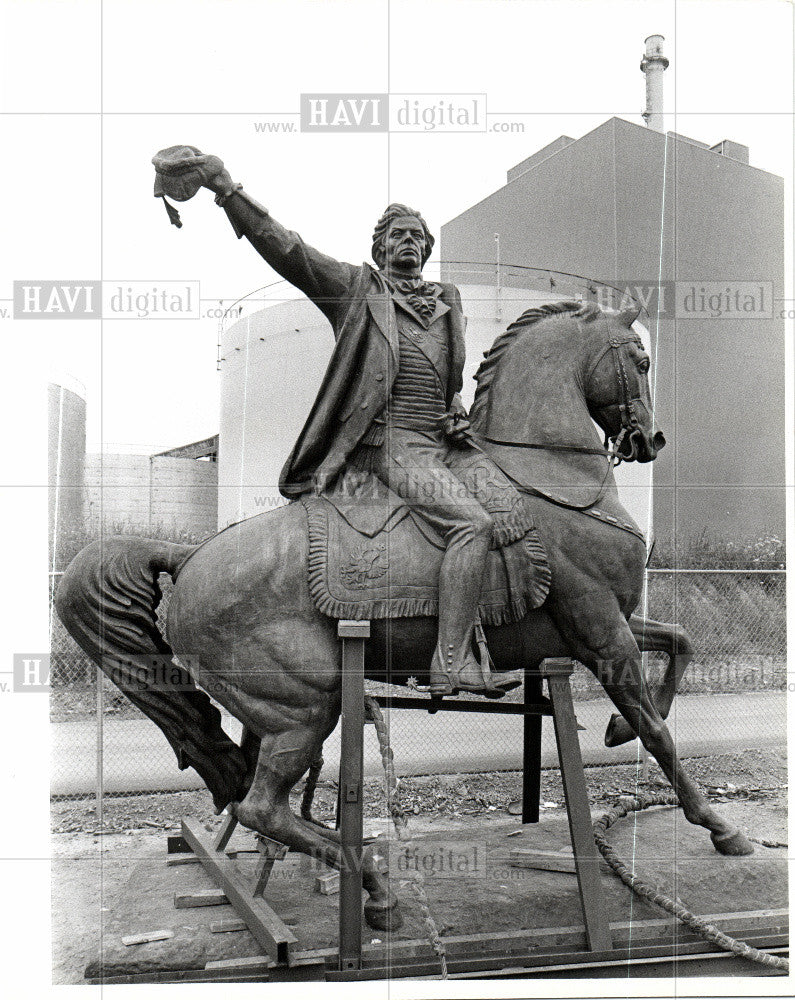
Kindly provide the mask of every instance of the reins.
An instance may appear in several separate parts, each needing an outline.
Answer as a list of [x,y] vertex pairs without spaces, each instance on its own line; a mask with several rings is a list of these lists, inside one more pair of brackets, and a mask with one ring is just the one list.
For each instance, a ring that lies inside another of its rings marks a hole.
[[480,446],[477,436],[470,431],[470,442],[487,456],[511,481],[521,492],[540,497],[559,506],[578,511],[586,511],[595,506],[602,498],[606,489],[609,477],[613,470],[622,460],[618,450],[626,432],[626,428],[622,428],[610,449],[594,449],[571,445],[504,441],[487,437],[480,437],[482,441],[501,446],[532,448],[543,450],[560,450],[598,455],[609,458],[606,471],[595,498],[586,504],[564,503],[547,495],[532,487],[517,481],[503,466],[493,454]]

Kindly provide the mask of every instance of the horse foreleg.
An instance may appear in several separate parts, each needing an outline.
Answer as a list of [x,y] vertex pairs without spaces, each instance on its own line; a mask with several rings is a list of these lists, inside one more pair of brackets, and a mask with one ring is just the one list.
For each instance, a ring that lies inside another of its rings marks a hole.
[[[693,647],[688,635],[680,626],[632,615],[628,623],[640,652],[664,652],[668,657],[668,663],[661,681],[651,696],[662,718],[667,718],[684,673],[693,657]],[[636,738],[636,734],[622,716],[614,714],[608,724],[605,736],[605,746],[612,747],[622,745]]]
[[[244,800],[229,807],[232,814],[245,826],[339,870],[347,863],[356,863],[356,859],[344,858],[341,846],[333,831],[323,831],[316,824],[300,819],[289,807],[289,793],[319,755],[323,734],[307,727],[289,729],[276,735],[265,735],[262,739],[254,780]],[[369,896],[364,909],[367,924],[378,930],[397,929],[402,922],[397,899],[391,891],[388,880],[376,867],[371,849],[363,850],[361,862],[363,886]]]
[[746,837],[717,813],[679,761],[671,734],[659,712],[644,680],[640,653],[632,633],[613,596],[605,590],[590,591],[584,596],[558,598],[555,619],[574,656],[592,670],[626,721],[658,763],[678,797],[685,816],[689,822],[709,829],[714,847],[722,854],[741,855],[752,853],[753,847]]

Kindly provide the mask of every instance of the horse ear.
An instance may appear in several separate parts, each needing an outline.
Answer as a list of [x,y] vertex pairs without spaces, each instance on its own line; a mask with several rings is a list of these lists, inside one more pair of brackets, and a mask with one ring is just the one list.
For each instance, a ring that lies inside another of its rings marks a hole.
[[628,329],[630,328],[639,315],[641,310],[639,306],[632,306],[622,310],[619,314],[618,319],[621,324]]

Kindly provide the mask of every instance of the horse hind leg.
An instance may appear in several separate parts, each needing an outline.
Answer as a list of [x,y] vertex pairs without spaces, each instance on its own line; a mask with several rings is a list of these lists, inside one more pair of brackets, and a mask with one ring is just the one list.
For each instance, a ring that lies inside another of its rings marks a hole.
[[[664,652],[668,657],[668,663],[662,679],[652,693],[653,700],[662,718],[666,720],[682,678],[693,657],[693,646],[685,630],[679,626],[633,615],[628,622],[640,652]],[[633,740],[637,735],[621,715],[613,714],[608,724],[605,735],[605,746],[617,747]]]
[[[322,831],[318,826],[295,815],[288,804],[290,791],[319,756],[324,733],[306,726],[292,728],[278,734],[262,736],[254,779],[244,799],[228,808],[241,824],[285,845],[339,870],[347,863],[356,863],[356,859],[344,859],[341,846],[331,831]],[[369,896],[364,908],[365,917],[370,927],[381,931],[398,929],[402,922],[397,898],[392,892],[387,878],[378,869],[368,847],[363,853],[361,861],[363,886]]]

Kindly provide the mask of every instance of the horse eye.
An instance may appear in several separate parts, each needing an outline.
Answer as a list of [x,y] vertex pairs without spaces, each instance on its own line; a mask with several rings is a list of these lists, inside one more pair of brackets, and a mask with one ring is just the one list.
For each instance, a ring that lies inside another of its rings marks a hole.
[[647,374],[650,369],[650,362],[648,358],[643,358],[639,363],[638,367],[642,374]]

